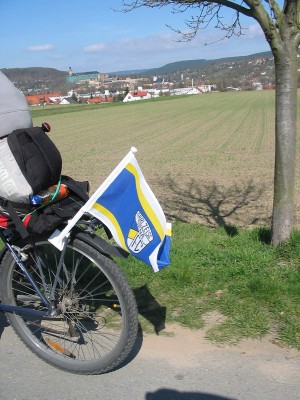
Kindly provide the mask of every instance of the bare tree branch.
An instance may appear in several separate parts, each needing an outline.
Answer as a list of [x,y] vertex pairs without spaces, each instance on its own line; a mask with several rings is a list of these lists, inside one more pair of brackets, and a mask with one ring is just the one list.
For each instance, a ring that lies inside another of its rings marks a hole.
[[[257,19],[260,24],[263,19],[266,26],[272,25],[272,20],[262,5],[261,0],[242,0],[237,2],[228,0],[216,0],[212,1],[206,0],[135,0],[133,1],[123,0],[123,7],[121,11],[126,13],[138,8],[144,7],[153,8],[157,7],[161,8],[165,6],[172,6],[172,13],[184,13],[191,9],[194,15],[190,16],[188,20],[184,20],[189,31],[185,32],[175,29],[168,25],[168,27],[181,36],[181,41],[189,41],[193,39],[199,30],[207,28],[215,20],[215,27],[225,32],[225,34],[220,40],[234,36],[242,36],[242,27],[240,21],[240,14]],[[223,23],[224,19],[222,15],[223,7],[232,9],[234,13],[232,21],[228,24]],[[272,3],[272,7],[277,10],[275,0],[265,0]],[[272,30],[268,29],[269,32],[267,36],[273,37],[271,34]]]
[[215,27],[227,33],[220,40],[234,36],[238,36],[242,35],[242,28],[240,22],[240,17],[238,12],[236,12],[235,17],[230,24],[225,24],[221,14],[222,6],[217,4],[211,4],[208,6],[203,6],[199,7],[198,13],[199,13],[196,17],[192,16],[189,20],[185,20],[185,23],[188,29],[188,32],[182,32],[182,31],[173,29],[169,24],[168,27],[181,36],[182,39],[178,41],[191,41],[196,35],[199,30],[207,28],[212,22],[213,20],[217,21]]
[[[198,31],[206,28],[213,23],[215,27],[226,33],[220,40],[234,36],[239,36],[243,35],[243,30],[240,20],[240,15],[244,15],[255,19],[263,29],[266,39],[274,51],[280,51],[286,24],[294,27],[288,32],[294,37],[291,37],[296,46],[299,46],[300,36],[300,24],[299,20],[300,0],[285,0],[283,7],[280,7],[276,0],[216,0],[212,1],[208,0],[123,0],[123,6],[121,12],[127,13],[135,9],[143,7],[154,8],[171,7],[173,13],[185,13],[190,11],[192,15],[184,21],[188,30],[186,33],[181,30],[175,29],[167,24],[168,28],[172,30],[181,36],[180,41],[190,41],[197,35]],[[230,24],[224,23],[223,12],[224,8],[230,8],[233,12],[233,18]]]
[[224,0],[209,1],[197,0],[138,0],[130,1],[124,0],[122,12],[129,12],[134,9],[143,7],[154,8],[156,7],[161,8],[165,6],[171,6],[175,9],[179,9],[181,13],[190,8],[207,7],[213,5],[222,5],[233,9],[247,16],[252,16],[249,13],[249,9],[245,7],[238,3],[232,2],[234,1]]

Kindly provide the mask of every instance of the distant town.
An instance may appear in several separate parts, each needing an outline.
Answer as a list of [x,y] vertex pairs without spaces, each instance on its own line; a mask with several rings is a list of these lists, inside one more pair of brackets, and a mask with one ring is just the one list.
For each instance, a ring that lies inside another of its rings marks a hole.
[[136,71],[126,71],[114,73],[103,73],[96,71],[74,72],[71,66],[68,71],[60,71],[50,68],[29,68],[1,69],[26,96],[28,102],[31,106],[48,105],[60,105],[76,103],[85,103],[89,104],[113,102],[127,102],[145,100],[162,96],[191,95],[205,94],[218,91],[265,90],[274,89],[275,85],[274,66],[273,55],[269,52],[245,56],[214,60],[194,60],[171,63],[156,69]]
[[[107,74],[103,74],[96,71],[73,73],[70,67],[66,81],[76,89],[69,90],[65,95],[59,92],[49,93],[27,94],[26,97],[29,105],[33,106],[40,105],[60,104],[62,105],[76,103],[83,103],[94,104],[108,102],[128,102],[132,101],[145,100],[162,96],[177,95],[186,95],[206,93],[217,89],[216,85],[204,84],[194,86],[193,77],[188,86],[159,79],[158,77],[153,77],[151,82],[150,78],[144,77],[139,77],[135,78],[131,77],[122,78],[118,77],[112,77]],[[183,83],[183,76],[181,81]]]

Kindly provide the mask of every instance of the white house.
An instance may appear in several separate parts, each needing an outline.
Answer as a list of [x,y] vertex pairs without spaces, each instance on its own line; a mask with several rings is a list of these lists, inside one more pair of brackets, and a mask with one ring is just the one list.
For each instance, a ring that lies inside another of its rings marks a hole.
[[179,88],[175,89],[170,92],[171,95],[186,95],[197,94],[201,94],[202,92],[202,91],[195,87],[187,87],[185,88]]
[[133,90],[135,91],[130,91],[125,97],[123,101],[123,102],[127,102],[139,100],[144,100],[149,99],[151,98],[151,94],[148,91],[144,90]]
[[59,104],[62,105],[69,105],[70,103],[67,99],[63,98],[60,102]]

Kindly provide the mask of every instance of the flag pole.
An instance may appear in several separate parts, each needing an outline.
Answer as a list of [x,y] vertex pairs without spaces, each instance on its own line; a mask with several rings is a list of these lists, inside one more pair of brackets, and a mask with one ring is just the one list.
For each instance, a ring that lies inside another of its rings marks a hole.
[[132,147],[128,153],[115,168],[94,193],[89,199],[80,209],[71,220],[69,220],[67,225],[62,231],[56,230],[54,232],[49,238],[48,241],[60,250],[62,251],[65,241],[68,237],[71,230],[76,224],[80,219],[84,213],[88,212],[97,199],[101,196],[111,183],[120,173],[126,166],[132,158],[137,151],[136,147]]

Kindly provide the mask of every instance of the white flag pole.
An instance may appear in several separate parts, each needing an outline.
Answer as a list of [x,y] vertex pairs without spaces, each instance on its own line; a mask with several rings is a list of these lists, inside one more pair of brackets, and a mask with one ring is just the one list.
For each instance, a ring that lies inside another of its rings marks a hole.
[[71,230],[76,224],[80,219],[84,213],[88,212],[96,201],[104,192],[130,161],[134,155],[137,151],[136,147],[132,147],[128,153],[111,173],[99,187],[90,198],[80,209],[70,221],[69,219],[67,226],[61,231],[57,230],[49,237],[48,241],[60,250],[63,250],[64,242],[68,236]]

